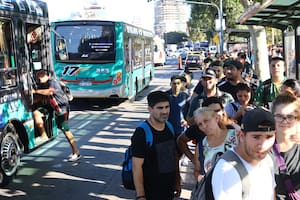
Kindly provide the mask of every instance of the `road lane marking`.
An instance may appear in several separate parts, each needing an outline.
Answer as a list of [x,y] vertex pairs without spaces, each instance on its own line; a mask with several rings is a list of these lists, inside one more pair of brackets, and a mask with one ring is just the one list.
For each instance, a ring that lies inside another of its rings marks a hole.
[[46,148],[38,149],[36,152],[37,155],[43,154],[46,150],[47,151],[52,147],[56,145],[60,142],[59,140],[56,140],[52,141],[45,145]]
[[86,122],[82,124],[82,125],[77,128],[77,129],[81,129],[90,123],[92,122],[90,120]]

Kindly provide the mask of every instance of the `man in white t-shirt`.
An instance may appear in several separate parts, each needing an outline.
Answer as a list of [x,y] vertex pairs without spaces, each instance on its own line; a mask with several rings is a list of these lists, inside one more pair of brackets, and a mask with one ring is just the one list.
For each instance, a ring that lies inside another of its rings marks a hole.
[[[276,185],[274,177],[273,163],[271,158],[268,154],[274,143],[275,139],[275,121],[271,113],[261,108],[257,108],[246,112],[243,118],[241,126],[241,130],[239,133],[239,143],[233,150],[238,156],[247,170],[249,181],[249,191],[245,199],[250,200],[274,200],[274,191]],[[222,200],[226,200],[230,199],[239,200],[243,199],[242,196],[242,184],[239,173],[234,166],[223,159],[220,159],[217,163],[213,172],[212,179],[212,188],[215,199]]]

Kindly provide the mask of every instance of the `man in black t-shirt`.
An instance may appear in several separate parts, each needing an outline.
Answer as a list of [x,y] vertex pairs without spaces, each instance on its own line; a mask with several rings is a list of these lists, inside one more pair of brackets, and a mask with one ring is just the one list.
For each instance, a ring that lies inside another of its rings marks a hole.
[[146,144],[146,136],[143,128],[137,127],[131,139],[132,145],[132,153],[133,157],[132,159],[134,183],[136,192],[136,199],[159,200],[173,200],[174,197],[179,197],[181,192],[178,158],[178,153],[176,150],[175,134],[174,136],[166,124],[169,115],[170,109],[169,95],[165,92],[159,91],[154,91],[147,96],[148,104],[148,110],[150,115],[146,122],[149,126],[151,130],[153,140],[152,145]]
[[227,67],[226,72],[226,77],[227,79],[221,83],[220,83],[217,85],[220,90],[227,93],[231,94],[234,99],[237,100],[236,93],[236,85],[241,82],[243,83],[247,83],[246,82],[242,77],[243,66],[242,63],[236,60],[227,60],[229,61],[225,61],[224,64]]

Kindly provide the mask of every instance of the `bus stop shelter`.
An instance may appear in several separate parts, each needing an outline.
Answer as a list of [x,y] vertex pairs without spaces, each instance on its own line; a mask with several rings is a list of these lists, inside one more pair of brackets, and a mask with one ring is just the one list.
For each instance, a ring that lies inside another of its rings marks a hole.
[[228,28],[226,31],[227,35],[228,33],[227,49],[228,49],[232,46],[236,44],[243,43],[245,43],[247,45],[247,49],[249,53],[251,49],[250,44],[250,33],[248,29],[232,29]]
[[293,30],[295,38],[295,61],[296,63],[295,68],[296,78],[299,79],[300,63],[300,4],[300,0],[265,0],[262,4],[256,3],[243,13],[239,20],[239,23],[245,25],[251,25],[266,26],[275,28],[280,29],[283,33],[283,37],[286,30]]

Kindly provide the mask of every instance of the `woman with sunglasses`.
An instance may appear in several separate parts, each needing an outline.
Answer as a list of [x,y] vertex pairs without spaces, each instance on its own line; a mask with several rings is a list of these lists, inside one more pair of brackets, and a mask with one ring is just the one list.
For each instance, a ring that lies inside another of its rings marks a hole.
[[[289,197],[291,195],[299,197],[295,199],[300,199],[300,139],[299,141],[300,135],[299,125],[300,123],[300,100],[296,96],[289,92],[285,92],[278,95],[273,102],[272,107],[272,112],[274,116],[275,120],[276,128],[276,140],[273,149],[275,171],[276,189],[276,199],[294,199]],[[293,190],[296,192],[288,194],[288,190]]]

